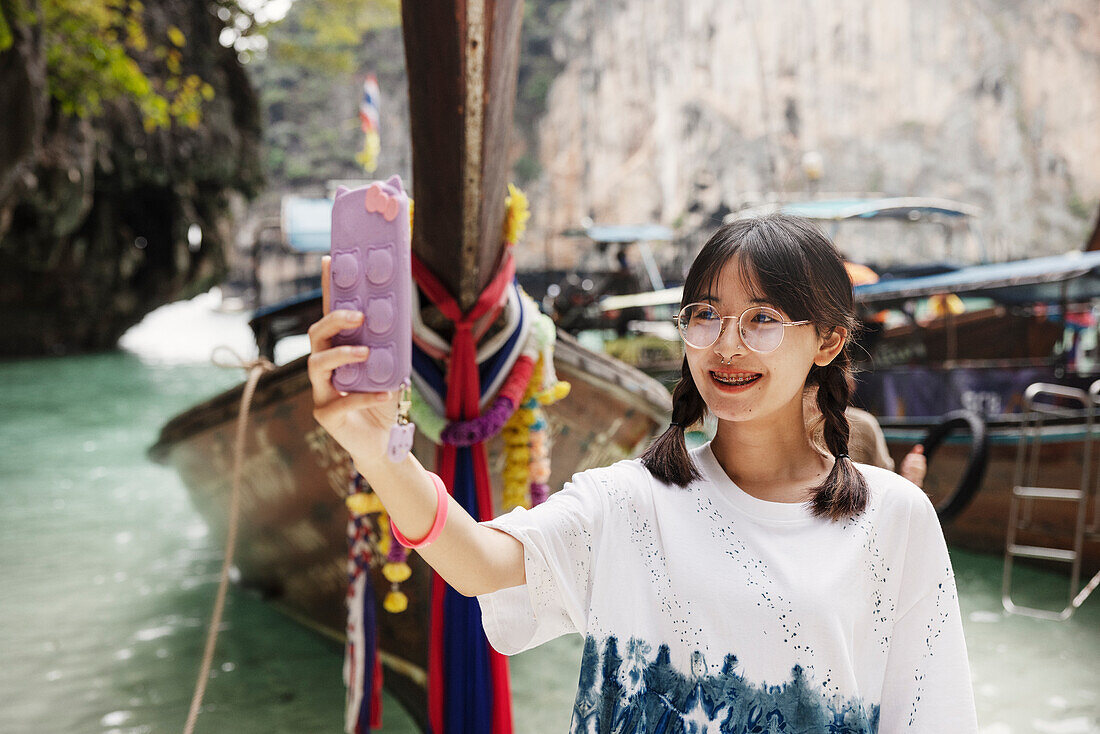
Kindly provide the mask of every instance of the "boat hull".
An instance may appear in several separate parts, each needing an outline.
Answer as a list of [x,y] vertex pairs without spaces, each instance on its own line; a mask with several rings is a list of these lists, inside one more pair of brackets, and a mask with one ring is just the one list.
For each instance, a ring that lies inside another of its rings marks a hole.
[[[980,489],[962,512],[943,527],[951,546],[1000,555],[1004,553],[1018,448],[1019,426],[991,424],[988,430],[989,439],[986,471]],[[1085,427],[1082,423],[1045,428],[1041,445],[1040,463],[1034,486],[1080,489],[1085,449]],[[1073,549],[1078,506],[1073,502],[1045,500],[1031,502],[1029,529],[1018,531],[1017,544]],[[930,459],[928,475],[924,487],[933,501],[937,502],[952,492],[963,474],[971,452],[969,435],[947,438]],[[891,454],[897,466],[914,444],[920,442],[931,426],[910,425],[903,429],[883,427]],[[1100,541],[1085,541],[1081,573],[1090,575],[1100,569]],[[1026,560],[1021,562],[1042,564],[1061,573],[1069,573],[1069,564]],[[1095,503],[1090,509],[1089,520],[1097,518]]]
[[[332,637],[342,640],[345,626],[345,598],[348,584],[346,535],[348,516],[344,503],[353,469],[349,456],[313,419],[310,387],[304,357],[262,377],[252,403],[241,487],[241,517],[235,562],[242,585],[258,590],[292,616]],[[575,472],[637,455],[667,418],[672,403],[669,394],[659,383],[632,368],[589,351],[565,335],[559,338],[554,365],[560,378],[572,383],[571,395],[546,410],[553,448],[550,487],[560,488]],[[241,393],[240,386],[195,407],[168,422],[150,453],[155,460],[176,467],[196,506],[217,538],[226,534],[231,488],[234,429]],[[415,552],[408,559],[414,575],[400,586],[409,599],[409,608],[401,614],[378,613],[378,631],[386,687],[422,727],[426,729],[426,675],[428,647],[430,570]],[[496,436],[488,444],[495,515],[501,512],[502,442]],[[427,468],[434,468],[435,445],[418,432],[412,451]],[[377,563],[370,571],[379,609],[390,586]],[[375,555],[381,560],[375,536]]]

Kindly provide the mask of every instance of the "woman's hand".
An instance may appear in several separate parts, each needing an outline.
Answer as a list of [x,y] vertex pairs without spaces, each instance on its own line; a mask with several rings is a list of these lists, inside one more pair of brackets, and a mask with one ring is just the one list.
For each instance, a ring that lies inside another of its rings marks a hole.
[[331,312],[329,286],[331,259],[326,255],[322,260],[323,317],[308,329],[311,351],[308,361],[308,373],[312,388],[314,404],[313,414],[318,423],[356,460],[371,462],[381,458],[386,452],[390,431],[396,420],[398,395],[392,392],[370,393],[346,393],[336,390],[331,383],[332,372],[340,365],[369,361],[368,347],[332,346],[332,338],[342,330],[359,327],[365,317],[363,313],[354,311],[341,311]]

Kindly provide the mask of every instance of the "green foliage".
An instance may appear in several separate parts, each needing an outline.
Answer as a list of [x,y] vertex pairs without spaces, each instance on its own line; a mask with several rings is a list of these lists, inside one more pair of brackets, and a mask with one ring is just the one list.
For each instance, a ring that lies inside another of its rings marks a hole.
[[25,4],[24,0],[0,0],[0,53],[6,51],[14,42],[13,25],[33,25],[37,19],[35,13]]
[[291,36],[283,36],[274,45],[282,62],[310,70],[332,74],[352,74],[359,68],[363,38],[368,32],[400,26],[400,0],[314,0],[307,5],[295,9],[296,21],[302,31]]
[[[213,88],[196,75],[185,73],[183,59],[186,38],[179,28],[170,25],[166,30],[166,43],[151,46],[143,25],[144,7],[139,0],[43,0],[41,21],[45,44],[49,94],[64,115],[82,118],[100,115],[104,103],[126,99],[139,106],[146,131],[169,126],[174,122],[195,129],[200,124],[202,103],[213,98]],[[139,59],[152,69],[151,74],[144,71]]]
[[24,7],[22,0],[0,0],[0,54],[12,46],[14,39],[12,28],[12,23],[30,23],[34,21],[33,13]]

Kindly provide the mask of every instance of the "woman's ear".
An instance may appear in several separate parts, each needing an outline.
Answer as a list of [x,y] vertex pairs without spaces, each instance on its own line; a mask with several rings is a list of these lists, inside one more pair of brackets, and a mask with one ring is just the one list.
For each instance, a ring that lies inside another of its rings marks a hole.
[[842,350],[846,342],[848,331],[845,327],[836,327],[830,334],[823,339],[814,357],[814,364],[820,367],[826,366],[832,362]]

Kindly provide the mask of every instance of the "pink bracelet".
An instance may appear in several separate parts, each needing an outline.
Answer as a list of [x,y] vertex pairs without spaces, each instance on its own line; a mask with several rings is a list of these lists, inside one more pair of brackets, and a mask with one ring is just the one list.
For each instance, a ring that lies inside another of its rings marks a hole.
[[436,540],[441,533],[447,518],[449,506],[449,495],[441,478],[434,473],[428,472],[434,483],[437,494],[437,508],[433,524],[427,535],[420,541],[415,543],[408,540],[391,520],[390,526],[393,536],[402,546],[412,549],[418,549],[426,547]]

